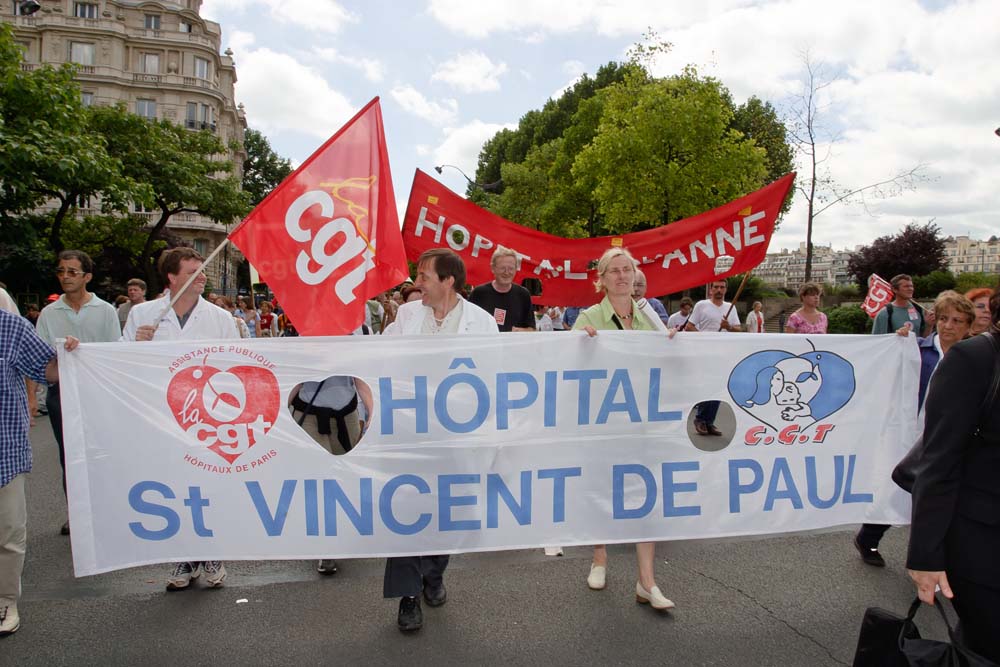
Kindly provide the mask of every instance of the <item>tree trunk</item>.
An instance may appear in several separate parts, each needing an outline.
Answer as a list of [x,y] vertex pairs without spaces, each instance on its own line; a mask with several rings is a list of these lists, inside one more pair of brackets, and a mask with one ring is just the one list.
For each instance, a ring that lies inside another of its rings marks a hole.
[[75,197],[71,195],[63,197],[59,197],[61,203],[59,208],[54,215],[49,235],[49,244],[56,256],[65,249],[61,239],[61,225],[73,204]]
[[146,276],[146,282],[150,285],[159,285],[160,283],[155,267],[151,261],[152,247],[166,225],[173,212],[162,207],[160,218],[149,233],[140,255],[139,260]]

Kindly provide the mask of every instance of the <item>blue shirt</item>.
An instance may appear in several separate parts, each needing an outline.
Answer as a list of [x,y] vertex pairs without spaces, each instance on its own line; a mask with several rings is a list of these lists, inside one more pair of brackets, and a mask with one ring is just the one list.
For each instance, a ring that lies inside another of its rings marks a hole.
[[45,369],[49,361],[55,354],[54,350],[37,335],[29,322],[19,316],[0,310],[0,487],[5,486],[20,474],[30,472],[32,463],[30,443],[28,437],[30,418],[28,414],[25,377],[40,382],[45,382]]
[[669,316],[662,302],[656,298],[649,298],[647,301],[652,309],[660,318],[663,323],[666,324],[669,318]]

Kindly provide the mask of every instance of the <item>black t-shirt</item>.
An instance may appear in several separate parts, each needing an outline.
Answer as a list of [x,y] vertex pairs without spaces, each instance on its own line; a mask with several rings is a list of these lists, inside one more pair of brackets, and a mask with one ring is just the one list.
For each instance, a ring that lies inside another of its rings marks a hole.
[[531,296],[527,289],[514,283],[508,292],[504,293],[497,292],[491,282],[475,287],[470,296],[470,302],[482,308],[493,315],[501,332],[510,332],[513,327],[530,328],[535,328],[535,320],[531,300]]

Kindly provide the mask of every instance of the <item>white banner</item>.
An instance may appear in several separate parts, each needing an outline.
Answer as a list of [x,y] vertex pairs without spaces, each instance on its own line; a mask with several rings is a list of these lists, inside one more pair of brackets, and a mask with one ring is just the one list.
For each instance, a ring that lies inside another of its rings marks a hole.
[[[89,344],[59,356],[74,565],[78,576],[145,564],[186,560],[350,558],[730,536],[797,531],[872,520],[890,523],[908,522],[908,498],[891,484],[889,471],[916,438],[919,356],[913,341],[893,336],[680,334],[670,341],[661,333],[601,332],[594,340],[577,332],[448,337],[346,337],[205,342]],[[361,443],[347,455],[332,456],[300,428],[290,414],[289,395],[299,383],[335,375],[353,375],[370,384],[374,398],[370,425]],[[724,435],[697,435],[692,426],[694,404],[710,399],[722,402],[716,423]]]

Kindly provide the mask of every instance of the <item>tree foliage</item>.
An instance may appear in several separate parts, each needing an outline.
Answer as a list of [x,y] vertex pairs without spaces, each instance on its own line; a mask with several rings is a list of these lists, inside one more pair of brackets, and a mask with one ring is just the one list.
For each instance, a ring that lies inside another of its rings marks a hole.
[[247,156],[243,164],[243,171],[242,188],[248,194],[251,206],[256,206],[293,171],[291,163],[288,159],[282,158],[274,152],[268,140],[260,131],[251,128],[246,131],[244,139],[244,146]]
[[[637,54],[628,63],[610,63],[599,69],[594,79],[586,76],[557,99],[525,114],[516,130],[503,130],[486,142],[480,154],[476,180],[481,184],[503,178],[499,196],[469,188],[470,198],[507,219],[560,236],[583,237],[635,231],[665,224],[717,206],[757,189],[791,170],[792,152],[784,138],[784,128],[771,106],[755,98],[736,108],[727,89],[717,80],[700,76],[692,68],[669,78],[651,78]],[[661,43],[647,50],[656,54],[670,47]]]
[[995,274],[991,274],[980,272],[966,272],[956,276],[954,290],[964,293],[972,289],[979,288],[984,288],[997,289],[1000,285],[1000,277]]
[[824,310],[828,319],[828,333],[835,334],[859,334],[868,333],[871,329],[871,319],[857,304],[844,305]]
[[940,229],[931,222],[921,225],[912,223],[903,228],[898,234],[880,237],[867,246],[863,247],[849,258],[848,270],[859,285],[866,289],[869,276],[874,272],[888,281],[892,276],[903,273],[913,276],[926,275],[936,271],[946,269],[945,243],[940,234]]
[[164,229],[172,216],[182,213],[195,213],[227,225],[249,211],[249,196],[241,190],[239,180],[233,173],[233,164],[223,158],[226,148],[216,135],[208,131],[193,132],[166,120],[149,120],[127,112],[123,105],[111,107],[94,107],[91,121],[107,139],[109,152],[120,161],[125,174],[148,187],[143,205],[154,207],[158,213],[139,253],[139,264],[143,266],[149,284],[156,285],[158,281],[152,262],[155,244],[163,239]]
[[933,298],[945,290],[954,289],[956,284],[956,278],[950,271],[944,270],[936,270],[926,275],[920,276],[913,276],[915,298]]
[[48,242],[54,252],[62,250],[62,223],[84,199],[99,198],[104,211],[125,210],[134,193],[142,187],[122,173],[120,162],[108,153],[104,137],[90,128],[88,111],[82,104],[79,88],[73,80],[75,69],[68,64],[56,69],[47,64],[26,72],[21,67],[22,53],[14,41],[9,26],[0,25],[0,184],[0,222],[35,208],[50,200],[57,204],[48,227]]

